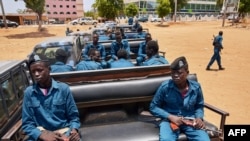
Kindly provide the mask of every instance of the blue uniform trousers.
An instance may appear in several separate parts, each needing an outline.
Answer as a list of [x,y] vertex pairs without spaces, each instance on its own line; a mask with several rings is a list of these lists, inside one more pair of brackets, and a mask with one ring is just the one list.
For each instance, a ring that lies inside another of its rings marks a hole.
[[178,139],[180,132],[183,132],[187,137],[189,141],[210,141],[210,139],[208,135],[205,130],[199,130],[194,128],[190,126],[187,126],[183,125],[179,127],[180,129],[176,131],[173,131],[170,126],[170,122],[166,121],[162,121],[159,126],[160,126],[160,128],[159,137],[160,141],[174,141],[178,140]]

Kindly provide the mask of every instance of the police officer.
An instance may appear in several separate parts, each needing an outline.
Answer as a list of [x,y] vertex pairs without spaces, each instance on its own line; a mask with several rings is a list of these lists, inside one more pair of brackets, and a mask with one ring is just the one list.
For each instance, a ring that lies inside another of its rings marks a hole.
[[51,72],[53,73],[58,72],[62,72],[73,71],[73,70],[72,66],[66,64],[66,62],[68,58],[68,53],[64,50],[60,48],[56,50],[55,55],[56,60],[55,64],[51,65]]
[[143,66],[160,65],[163,64],[168,64],[169,62],[163,57],[159,55],[158,50],[159,52],[159,47],[157,42],[153,40],[152,40],[148,42],[147,41],[146,50],[147,57],[148,59],[146,60],[142,63],[140,64]]

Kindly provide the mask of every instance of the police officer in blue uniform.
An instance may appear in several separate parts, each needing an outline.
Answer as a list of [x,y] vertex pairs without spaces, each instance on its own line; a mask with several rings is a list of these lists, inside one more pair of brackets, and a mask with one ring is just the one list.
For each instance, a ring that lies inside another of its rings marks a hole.
[[87,60],[83,60],[79,62],[76,66],[76,70],[78,71],[81,70],[93,70],[102,69],[101,60],[99,49],[98,51],[96,48],[92,48],[89,50],[89,54],[90,60],[89,59]]
[[99,39],[99,35],[96,33],[94,33],[93,36],[93,43],[91,43],[87,44],[85,48],[84,49],[82,57],[84,61],[85,59],[86,61],[90,60],[89,51],[92,48],[97,48],[95,49],[99,50],[101,57],[101,62],[102,68],[106,68],[107,66],[107,62],[105,61],[106,55],[105,47],[102,44],[98,43]]
[[122,49],[126,50],[127,54],[127,58],[130,59],[130,46],[127,40],[126,39],[122,39],[122,35],[120,31],[117,31],[115,34],[115,36],[116,40],[112,42],[111,47],[111,58],[108,62],[110,66],[111,61],[112,62],[118,60],[117,53],[120,49]]
[[[204,99],[201,87],[199,83],[195,81],[186,79],[189,73],[188,64],[185,57],[183,56],[177,58],[172,62],[170,66],[172,79],[164,81],[160,86],[156,92],[150,104],[150,110],[153,115],[162,119],[159,125],[160,130],[159,137],[159,141],[174,141],[178,140],[178,138],[181,132],[187,136],[188,140],[195,141],[210,141],[209,137],[207,133],[204,129],[205,128],[205,124],[203,120],[204,114]],[[185,117],[189,117],[193,121],[186,120],[185,121]]]
[[139,46],[138,55],[136,59],[137,64],[138,66],[142,64],[141,63],[147,59],[146,48],[147,42],[151,41],[152,39],[151,34],[150,33],[146,33],[145,37],[145,41],[141,42]]
[[147,57],[148,59],[143,62],[142,65],[142,66],[146,66],[157,65],[167,64],[169,63],[164,57],[160,56],[158,52],[159,48],[158,43],[156,41],[152,40],[148,42],[147,41],[146,50]]
[[72,66],[66,64],[66,62],[68,58],[68,53],[64,50],[60,48],[56,50],[55,55],[56,60],[55,64],[52,64],[51,67],[51,72],[53,73],[58,72],[62,72],[73,71],[73,70]]
[[130,67],[134,67],[134,65],[131,61],[127,60],[127,51],[123,49],[120,49],[117,54],[118,58],[119,59],[115,61],[110,64],[110,68],[119,68]]

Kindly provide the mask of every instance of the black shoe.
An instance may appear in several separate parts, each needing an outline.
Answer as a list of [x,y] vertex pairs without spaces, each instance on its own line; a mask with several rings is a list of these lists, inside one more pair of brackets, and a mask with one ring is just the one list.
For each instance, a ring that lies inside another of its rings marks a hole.
[[210,70],[210,66],[209,68],[207,65],[206,70]]
[[219,67],[219,70],[225,70],[225,68],[221,67]]

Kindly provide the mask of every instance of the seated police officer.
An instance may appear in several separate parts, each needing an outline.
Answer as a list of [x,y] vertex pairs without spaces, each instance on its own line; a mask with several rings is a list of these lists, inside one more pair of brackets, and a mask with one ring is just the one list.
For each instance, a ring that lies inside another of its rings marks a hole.
[[66,62],[68,58],[68,53],[64,50],[60,48],[56,50],[55,56],[56,60],[55,64],[51,65],[51,72],[53,73],[58,72],[62,72],[73,71],[73,70],[72,66],[68,65],[66,65]]
[[98,43],[99,39],[99,35],[96,33],[94,33],[93,36],[93,43],[91,43],[87,44],[85,48],[84,49],[83,54],[82,56],[83,60],[90,60],[89,51],[92,48],[97,48],[95,49],[99,50],[101,57],[100,55],[101,59],[101,62],[102,68],[106,68],[107,64],[105,60],[106,54],[105,48],[102,44]]
[[23,103],[22,108],[22,129],[27,136],[27,140],[32,141],[40,140],[45,141],[59,141],[63,140],[78,141],[80,140],[80,136],[79,132],[80,124],[79,113],[72,94],[68,85],[64,83],[56,81],[50,76],[50,68],[49,61],[44,58],[33,53],[29,58],[28,65],[32,77],[35,81],[32,86],[27,87],[24,93]]
[[127,40],[123,39],[125,40],[122,39],[122,35],[120,31],[117,31],[115,34],[115,36],[116,40],[112,42],[111,47],[111,58],[108,63],[110,64],[112,62],[118,60],[117,53],[120,49],[122,49],[126,50],[127,54],[128,57],[126,58],[130,59],[130,46]]
[[96,48],[91,48],[89,51],[89,55],[90,59],[86,60],[83,60],[79,62],[76,66],[76,70],[93,70],[102,69],[101,60],[100,54],[99,50],[95,49]]
[[159,55],[158,50],[159,52],[159,47],[157,42],[153,40],[152,40],[148,42],[147,41],[146,50],[147,57],[148,59],[144,61],[141,65],[144,66],[159,65],[164,64],[168,64],[169,62],[163,57]]
[[136,61],[138,66],[142,64],[141,63],[147,59],[146,48],[147,43],[152,40],[151,34],[150,33],[146,33],[145,37],[145,41],[141,42],[139,46],[138,55],[136,59]]
[[118,58],[119,59],[113,62],[111,62],[110,67],[111,68],[119,68],[130,67],[134,67],[134,64],[130,61],[127,59],[127,51],[123,49],[120,49],[117,54]]

